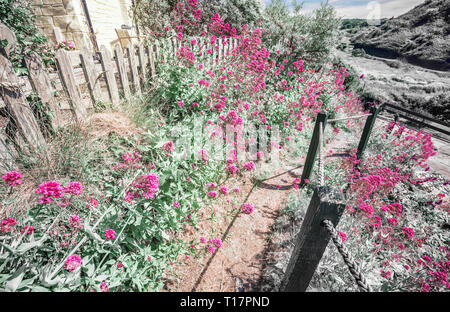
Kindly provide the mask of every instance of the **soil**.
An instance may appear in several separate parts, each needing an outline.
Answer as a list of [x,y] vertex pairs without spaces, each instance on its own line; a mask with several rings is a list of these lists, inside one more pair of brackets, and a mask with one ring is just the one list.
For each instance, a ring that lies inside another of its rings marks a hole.
[[[282,206],[287,199],[289,193],[293,188],[292,181],[301,174],[301,170],[283,167],[273,172],[273,177],[256,186],[249,177],[244,177],[240,182],[236,182],[233,187],[239,186],[240,192],[228,195],[229,199],[239,204],[233,205],[224,200],[220,200],[211,209],[215,211],[217,220],[224,220],[208,224],[203,223],[200,232],[211,226],[216,233],[225,233],[220,236],[224,245],[213,254],[209,254],[201,259],[190,258],[186,260],[184,265],[176,265],[172,271],[177,273],[166,286],[166,291],[203,292],[224,292],[247,291],[258,291],[260,287],[260,280],[266,261],[268,250],[268,238],[271,233],[272,227]],[[230,216],[230,212],[245,202],[253,203],[255,210],[251,215],[239,214],[235,217]],[[299,165],[304,162],[304,158],[298,160]],[[199,242],[195,248],[203,248]],[[210,212],[205,208],[205,217]],[[194,240],[198,242],[199,236]]]

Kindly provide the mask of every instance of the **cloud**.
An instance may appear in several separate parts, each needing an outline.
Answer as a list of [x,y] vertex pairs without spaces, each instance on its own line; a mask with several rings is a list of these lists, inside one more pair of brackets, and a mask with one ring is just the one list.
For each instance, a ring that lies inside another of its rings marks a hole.
[[[335,7],[338,16],[346,18],[360,18],[364,19],[368,18],[371,19],[395,17],[403,14],[407,12],[417,5],[424,2],[426,0],[379,0],[375,1],[369,0],[330,0],[329,3]],[[311,13],[320,7],[320,1],[314,0],[306,0],[303,7],[302,12],[306,14]]]
[[337,14],[342,17],[347,18],[367,18],[371,19],[378,18],[385,18],[396,17],[403,14],[407,12],[417,5],[424,2],[426,0],[410,0],[406,1],[402,0],[367,1],[367,3],[363,5],[357,5],[343,6],[339,5],[339,0],[334,3],[336,10]]

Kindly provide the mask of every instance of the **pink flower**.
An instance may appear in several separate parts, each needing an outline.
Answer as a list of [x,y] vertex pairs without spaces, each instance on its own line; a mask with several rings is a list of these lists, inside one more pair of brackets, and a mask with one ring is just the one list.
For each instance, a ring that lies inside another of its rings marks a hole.
[[382,277],[387,279],[390,278],[391,274],[391,272],[389,271],[386,272],[382,270],[380,270],[380,273]]
[[159,186],[159,179],[157,175],[155,174],[150,174],[148,175],[143,175],[139,177],[136,183],[132,185],[137,191],[133,193],[132,192],[133,197],[141,197],[141,196],[147,199],[152,199],[158,190]]
[[387,221],[394,226],[398,223],[398,220],[394,218],[388,218]]
[[214,191],[210,191],[207,193],[208,197],[215,198],[217,197],[217,193]]
[[249,171],[250,171],[254,170],[255,166],[254,162],[250,161],[251,162],[248,162],[244,164],[243,163],[243,168]]
[[228,195],[228,188],[225,186],[221,186],[219,189],[220,192],[225,195]]
[[86,203],[86,208],[91,208],[89,207],[96,208],[98,205],[98,201],[94,198],[90,198],[88,201],[87,205]]
[[74,195],[80,195],[82,192],[83,187],[81,183],[76,181],[72,182],[70,182],[68,186],[64,188],[65,193],[68,193]]
[[260,160],[264,158],[264,154],[261,150],[260,152],[257,152],[256,156],[257,154],[257,159]]
[[241,212],[245,214],[249,214],[253,213],[254,210],[254,206],[250,203],[246,203],[242,204],[241,208]]
[[69,227],[73,227],[77,229],[81,229],[82,228],[81,219],[78,215],[71,215],[68,220],[68,225]]
[[219,238],[214,238],[212,241],[214,245],[218,248],[220,248],[222,245],[222,240]]
[[180,207],[180,203],[178,201],[174,201],[173,204],[176,208],[179,208]]
[[212,247],[214,246],[209,245],[208,247],[207,245],[207,250],[212,254],[214,254],[216,252],[216,248]]
[[35,193],[45,195],[39,199],[39,203],[44,204],[45,204],[49,203],[53,201],[53,198],[61,198],[63,195],[65,191],[61,184],[55,181],[50,181],[41,184],[38,189],[35,190]]
[[16,222],[15,218],[7,218],[9,219],[2,220],[0,224],[0,232],[1,232],[5,233],[10,231],[12,226],[15,226],[17,224],[17,220]]
[[112,240],[116,238],[115,233],[116,232],[112,229],[109,229],[105,231],[105,239],[109,239]]
[[22,180],[21,173],[17,171],[9,171],[11,172],[7,172],[3,177],[2,175],[2,180],[4,180],[10,186],[20,185],[22,182]]
[[204,164],[207,164],[208,158],[208,152],[206,150],[202,149],[203,150],[200,150],[198,155],[200,159],[201,159]]
[[21,234],[24,234],[26,230],[26,234],[29,235],[37,231],[36,230],[33,226],[26,225],[21,231]]
[[109,292],[108,284],[104,281],[104,283],[103,281],[100,285],[100,288],[101,292]]
[[200,237],[200,242],[204,244],[207,242],[206,238],[204,237]]
[[168,141],[170,142],[165,143],[163,147],[161,148],[164,150],[170,153],[173,151],[174,147],[174,143],[172,141]]
[[408,239],[409,238],[413,238],[414,236],[414,230],[411,228],[407,227],[403,227],[402,230]]
[[179,101],[178,104],[179,107],[184,107],[185,105],[184,101]]
[[347,240],[347,236],[344,232],[340,232],[339,230],[338,234],[340,237],[343,243],[345,243]]
[[82,265],[82,258],[79,256],[75,254],[73,255],[68,257],[65,262],[65,270],[71,272],[78,268],[78,267]]

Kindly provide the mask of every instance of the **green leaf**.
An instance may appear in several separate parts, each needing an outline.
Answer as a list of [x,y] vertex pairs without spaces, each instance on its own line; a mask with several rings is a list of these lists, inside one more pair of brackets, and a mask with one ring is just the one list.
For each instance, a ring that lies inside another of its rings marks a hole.
[[21,283],[25,273],[26,265],[22,266],[10,277],[6,283],[5,287],[5,291],[14,292],[15,292]]

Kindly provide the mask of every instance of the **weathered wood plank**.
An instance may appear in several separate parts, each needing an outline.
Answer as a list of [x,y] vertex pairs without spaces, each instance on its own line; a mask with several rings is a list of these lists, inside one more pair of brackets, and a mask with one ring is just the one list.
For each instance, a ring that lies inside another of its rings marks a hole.
[[[10,116],[14,121],[20,134],[31,147],[37,150],[45,146],[45,141],[38,124],[28,103],[22,93],[19,87],[19,82],[11,63],[4,55],[0,54],[0,94],[6,106],[6,109]],[[25,146],[20,146],[20,138],[17,142],[21,148],[25,148]],[[7,30],[1,29],[2,32]]]
[[114,48],[114,53],[117,67],[119,75],[119,79],[125,98],[129,98],[131,93],[129,83],[127,70],[125,66],[124,58],[121,46],[117,43]]
[[62,124],[60,108],[56,99],[53,92],[53,88],[49,77],[44,67],[43,62],[40,56],[34,51],[30,56],[25,56],[24,59],[29,75],[29,80],[34,91],[39,96],[42,103],[46,107],[47,111],[51,117],[51,127],[55,129]]
[[142,42],[138,47],[139,70],[140,71],[139,75],[141,82],[142,86],[145,86],[147,82],[147,68],[148,58],[145,57],[145,47]]
[[357,154],[357,159],[361,159],[363,153],[366,147],[370,137],[371,132],[375,123],[377,116],[380,110],[380,108],[371,107],[370,110],[371,115],[367,117],[365,125],[358,145]]
[[99,52],[101,64],[102,64],[102,69],[105,76],[109,97],[114,106],[120,104],[120,99],[116,80],[114,68],[112,62],[112,58],[110,53],[108,49],[103,45],[102,45]]
[[83,70],[88,87],[91,98],[94,104],[102,101],[102,95],[99,82],[99,76],[97,72],[95,67],[93,58],[87,50],[83,50],[79,55]]
[[[7,42],[6,46],[2,49],[7,57],[9,56],[10,51],[14,50],[17,44],[17,39],[15,35],[7,26],[0,22],[0,40],[6,40]],[[0,52],[3,53],[1,50]]]
[[139,80],[138,69],[137,71],[136,51],[135,46],[129,46],[131,47],[126,48],[131,74],[134,91],[135,93],[140,94],[141,94],[141,89]]
[[155,41],[155,63],[159,62],[161,57],[160,52],[160,43],[161,45],[160,41],[156,40]]
[[285,273],[284,279],[281,285],[281,291],[296,292],[305,292],[320,261],[330,239],[330,236],[327,231],[322,225],[323,220],[329,220],[336,227],[346,207],[343,194],[338,189],[326,186],[316,188],[314,192],[300,230],[296,237],[295,246]]
[[148,48],[148,55],[150,64],[151,74],[153,80],[156,74],[155,59],[154,45],[150,45],[146,48]]
[[70,61],[67,51],[61,49],[56,52],[55,57],[60,79],[62,83],[64,89],[68,97],[71,108],[74,115],[77,120],[81,121],[87,115],[87,111],[81,99],[81,93],[75,79],[73,71],[73,67]]
[[302,186],[306,183],[305,181],[310,178],[311,173],[313,168],[317,153],[318,147],[322,142],[319,142],[319,128],[321,124],[324,131],[326,124],[328,118],[326,112],[320,111],[317,116],[316,121],[306,159],[302,174],[301,181],[300,185]]

